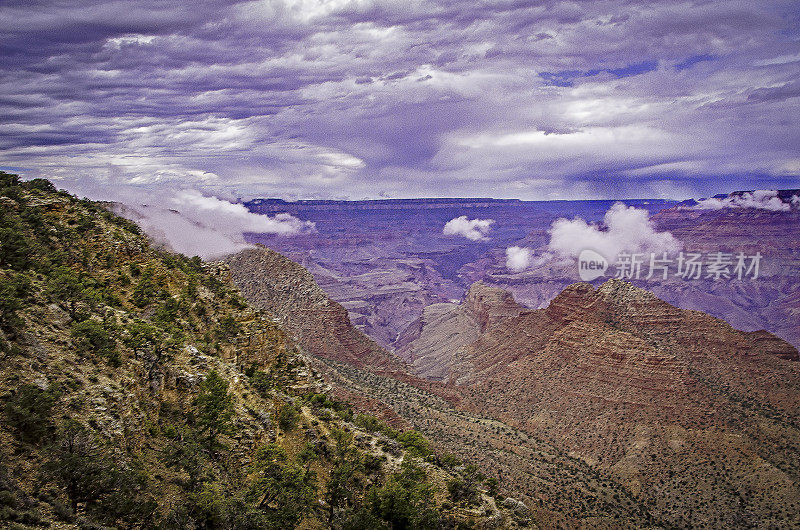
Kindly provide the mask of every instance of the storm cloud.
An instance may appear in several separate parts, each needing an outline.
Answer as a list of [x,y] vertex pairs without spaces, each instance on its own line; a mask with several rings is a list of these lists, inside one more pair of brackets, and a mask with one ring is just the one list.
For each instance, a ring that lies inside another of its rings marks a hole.
[[0,167],[32,177],[43,176],[72,191],[100,198],[108,188],[183,186],[235,197],[340,198],[438,196],[489,196],[525,199],[654,196],[707,196],[736,189],[796,187],[800,173],[800,102],[797,80],[800,69],[800,13],[795,2],[639,2],[635,1],[569,2],[450,1],[282,0],[236,2],[90,1],[37,2],[11,0],[0,11]]

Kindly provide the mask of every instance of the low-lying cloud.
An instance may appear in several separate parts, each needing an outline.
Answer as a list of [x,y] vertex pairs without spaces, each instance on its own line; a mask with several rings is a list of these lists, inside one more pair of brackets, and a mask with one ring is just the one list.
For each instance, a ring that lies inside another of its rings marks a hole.
[[488,240],[488,234],[494,221],[493,219],[474,219],[470,220],[467,216],[460,216],[449,221],[445,224],[442,233],[445,235],[457,235],[462,236],[473,241],[477,241]]
[[506,258],[506,268],[510,271],[515,273],[524,271],[530,268],[535,268],[551,261],[555,257],[551,252],[546,251],[537,256],[534,249],[527,247],[512,246],[507,248],[505,252]]
[[[714,210],[718,210],[726,208],[745,209],[759,209],[771,211],[790,211],[791,205],[782,201],[778,196],[777,190],[757,190],[752,192],[747,192],[740,195],[735,195],[722,198],[712,198],[700,200],[692,209]],[[794,204],[797,195],[791,200]]]
[[618,255],[623,252],[636,253],[648,253],[677,252],[681,247],[680,242],[669,232],[657,232],[646,210],[628,207],[621,203],[616,203],[605,213],[603,226],[595,226],[578,217],[571,220],[563,218],[554,221],[549,230],[550,238],[548,250],[561,257],[576,258],[583,249],[591,249],[601,253],[611,264],[615,263]]
[[513,272],[520,272],[526,269],[530,266],[532,254],[533,253],[532,249],[525,247],[514,246],[506,248],[506,267]]
[[232,203],[216,197],[204,195],[195,190],[181,190],[172,200],[175,208],[188,218],[199,222],[212,221],[214,228],[233,233],[252,232],[286,235],[292,235],[316,231],[314,222],[301,220],[287,213],[279,213],[272,217],[251,212],[243,205]]
[[271,217],[250,212],[242,205],[211,196],[206,196],[195,190],[179,190],[164,198],[148,198],[147,202],[123,200],[116,206],[116,212],[136,222],[157,243],[163,244],[173,250],[190,256],[197,255],[205,259],[211,259],[234,253],[251,246],[245,241],[244,234],[248,232],[274,234],[287,236],[316,232],[315,223],[304,221],[287,213],[280,213]]

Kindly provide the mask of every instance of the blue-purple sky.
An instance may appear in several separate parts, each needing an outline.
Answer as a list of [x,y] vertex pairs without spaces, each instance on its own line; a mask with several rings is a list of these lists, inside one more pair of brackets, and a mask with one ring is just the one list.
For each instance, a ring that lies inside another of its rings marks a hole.
[[597,2],[523,1],[319,1],[185,2],[177,1],[3,0],[0,9],[0,168],[55,179],[60,187],[98,197],[106,191],[134,187],[147,191],[186,187],[230,197],[359,198],[434,196],[488,196],[530,199],[700,196],[740,189],[800,187],[800,9],[796,1]]

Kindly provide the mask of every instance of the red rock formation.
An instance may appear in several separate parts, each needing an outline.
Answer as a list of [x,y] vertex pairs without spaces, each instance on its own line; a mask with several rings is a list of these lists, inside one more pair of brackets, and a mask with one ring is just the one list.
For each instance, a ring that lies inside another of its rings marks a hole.
[[516,303],[511,293],[503,289],[490,286],[482,282],[476,282],[470,288],[465,297],[463,306],[473,317],[477,321],[482,332],[491,326],[507,318],[519,315],[524,307]]

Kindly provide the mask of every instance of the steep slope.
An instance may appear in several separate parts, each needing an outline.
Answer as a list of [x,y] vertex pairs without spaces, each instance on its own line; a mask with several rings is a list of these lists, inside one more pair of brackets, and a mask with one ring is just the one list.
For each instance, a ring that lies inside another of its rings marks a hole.
[[[541,527],[751,526],[780,527],[800,524],[800,438],[797,403],[800,392],[796,349],[767,332],[742,332],[704,313],[677,309],[647,292],[624,282],[610,281],[597,290],[588,284],[575,284],[562,291],[545,310],[524,310],[501,290],[477,284],[461,304],[435,305],[397,341],[417,372],[449,383],[425,382],[399,370],[385,370],[383,362],[350,361],[353,351],[334,340],[333,351],[321,349],[313,364],[331,384],[334,392],[375,408],[399,424],[411,424],[440,445],[496,474],[506,491],[518,496],[530,507],[532,518]],[[278,267],[259,267],[261,276],[253,280],[248,272],[237,277],[245,293],[259,292],[245,284],[251,281],[289,290],[296,288],[270,275],[290,265],[280,262]],[[303,297],[282,309],[288,318],[305,313]],[[314,320],[330,316],[315,310]],[[304,294],[312,284],[310,279],[302,284]],[[322,322],[311,329],[326,329]]]
[[529,433],[535,433],[586,461],[612,472],[660,518],[678,526],[704,522],[713,526],[772,525],[784,521],[800,522],[800,462],[797,450],[800,446],[800,365],[796,348],[765,332],[744,333],[704,313],[676,309],[648,292],[613,279],[596,290],[589,284],[576,284],[563,291],[545,310],[527,311],[491,327],[454,362],[451,378],[462,383],[466,409],[495,417]]
[[48,181],[19,182],[16,176],[0,173],[0,460],[0,528],[225,528],[429,528],[486,525],[516,529],[528,519],[524,512],[495,501],[494,485],[452,457],[440,465],[427,440],[415,431],[399,432],[323,393],[328,389],[308,365],[308,358],[268,313],[248,307],[232,284],[224,266],[155,250],[135,225],[106,211],[101,205],[56,191]]
[[397,354],[411,363],[413,373],[427,379],[440,381],[448,379],[454,360],[461,349],[475,341],[486,328],[510,317],[516,316],[525,308],[515,303],[510,293],[502,289],[491,287],[481,282],[476,282],[467,293],[463,304],[436,304],[426,307],[421,318],[406,330],[394,344],[398,347]]
[[385,370],[405,371],[405,366],[399,359],[388,353],[352,325],[346,309],[331,299],[316,283],[312,275],[303,267],[265,246],[242,251],[226,259],[233,279],[240,287],[243,295],[254,305],[275,315],[282,326],[297,339],[300,345],[312,354],[345,362],[360,367]]

